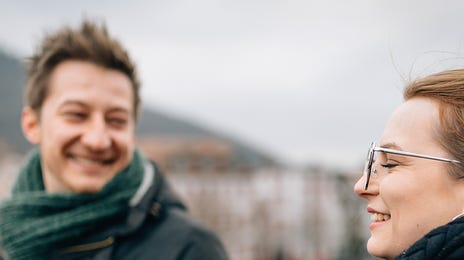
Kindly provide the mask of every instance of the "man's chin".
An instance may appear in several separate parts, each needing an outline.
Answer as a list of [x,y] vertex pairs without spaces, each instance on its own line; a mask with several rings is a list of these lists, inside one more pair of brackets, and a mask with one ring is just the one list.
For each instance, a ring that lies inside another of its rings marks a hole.
[[77,194],[92,194],[97,193],[102,190],[105,185],[106,185],[107,181],[101,181],[90,180],[78,183],[74,182],[71,186],[71,189],[72,193]]

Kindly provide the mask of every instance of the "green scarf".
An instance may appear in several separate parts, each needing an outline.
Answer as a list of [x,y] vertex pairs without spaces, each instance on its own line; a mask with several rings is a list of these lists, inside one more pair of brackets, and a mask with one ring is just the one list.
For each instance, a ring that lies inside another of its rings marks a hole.
[[47,258],[56,253],[58,249],[70,243],[81,236],[94,230],[111,218],[127,212],[130,200],[140,185],[142,179],[145,160],[137,149],[129,166],[119,173],[96,194],[50,194],[45,191],[43,183],[39,151],[34,151],[21,170],[12,191],[12,197],[0,203],[0,246],[11,260],[22,259],[40,259]]

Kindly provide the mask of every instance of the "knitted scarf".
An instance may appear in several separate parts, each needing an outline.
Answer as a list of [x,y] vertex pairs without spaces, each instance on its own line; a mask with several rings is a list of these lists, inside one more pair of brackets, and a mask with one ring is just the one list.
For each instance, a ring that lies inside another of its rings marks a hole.
[[129,165],[119,173],[96,194],[50,194],[45,191],[42,175],[40,159],[40,153],[35,149],[22,168],[13,188],[11,197],[0,204],[0,246],[11,260],[22,259],[44,259],[56,253],[58,249],[96,228],[107,220],[126,212],[129,207],[129,201],[140,185],[143,175],[144,159],[138,151],[134,151],[133,159]]

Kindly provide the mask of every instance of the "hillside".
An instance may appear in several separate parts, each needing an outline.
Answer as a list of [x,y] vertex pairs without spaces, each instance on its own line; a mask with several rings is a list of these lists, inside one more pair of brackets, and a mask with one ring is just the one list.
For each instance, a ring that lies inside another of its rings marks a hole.
[[31,147],[23,137],[20,125],[20,118],[22,106],[22,96],[23,74],[22,66],[18,60],[0,51],[0,140],[9,144],[10,148],[18,152],[24,152]]
[[[197,124],[176,118],[164,113],[150,109],[144,108],[136,131],[138,135],[149,136],[151,135],[159,137],[166,136],[179,136],[196,138],[200,137],[220,139],[229,144],[233,149],[233,160],[245,165],[265,165],[274,164],[275,160],[269,156],[257,150],[230,137],[209,130]],[[21,114],[22,104],[23,69],[18,59],[0,50],[0,141],[7,143],[9,148],[14,151],[20,153],[24,153],[31,147],[26,141],[22,135],[19,119]]]

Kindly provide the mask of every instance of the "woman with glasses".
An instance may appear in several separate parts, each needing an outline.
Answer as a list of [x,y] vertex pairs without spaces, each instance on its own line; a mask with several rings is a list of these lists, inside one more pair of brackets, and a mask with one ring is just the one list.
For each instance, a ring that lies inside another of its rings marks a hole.
[[396,109],[387,124],[378,144],[372,143],[369,149],[363,176],[356,183],[354,189],[359,196],[367,200],[366,210],[371,216],[370,231],[371,235],[367,243],[367,249],[370,254],[387,259],[464,259],[464,218],[462,217],[464,208],[464,69],[445,71],[416,80],[406,87],[404,91],[405,102]]

